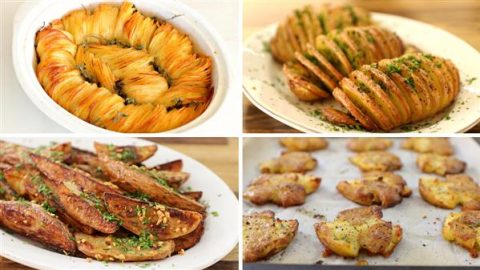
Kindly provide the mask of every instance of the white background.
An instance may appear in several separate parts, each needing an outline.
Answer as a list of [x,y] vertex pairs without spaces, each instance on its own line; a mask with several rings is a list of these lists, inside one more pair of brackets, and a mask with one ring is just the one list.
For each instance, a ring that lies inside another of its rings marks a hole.
[[[237,136],[241,131],[241,107],[240,70],[240,42],[241,36],[240,19],[241,9],[239,0],[180,0],[202,15],[214,28],[224,40],[230,55],[228,60],[232,63],[234,79],[222,105],[216,113],[210,119],[184,134],[196,136]],[[0,0],[0,107],[0,132],[7,133],[56,133],[69,132],[42,113],[26,96],[16,78],[12,63],[11,48],[13,21],[17,8],[28,0]]]

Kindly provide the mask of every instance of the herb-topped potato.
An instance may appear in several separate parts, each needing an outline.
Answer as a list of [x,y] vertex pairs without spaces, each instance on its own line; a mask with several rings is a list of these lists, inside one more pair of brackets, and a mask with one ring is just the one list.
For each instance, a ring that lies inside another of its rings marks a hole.
[[376,171],[380,171],[382,172],[399,170],[402,166],[402,163],[398,156],[389,152],[385,151],[368,151],[359,153],[353,156],[348,159],[355,165],[363,172]]
[[262,173],[283,173],[294,172],[303,173],[314,169],[317,165],[316,159],[312,157],[310,153],[304,152],[285,152],[278,158],[277,158],[262,162],[260,165],[260,169]]
[[464,211],[459,213],[453,213],[449,214],[445,220],[443,225],[442,234],[445,240],[452,242],[468,250],[473,258],[477,258],[480,251],[480,211]]

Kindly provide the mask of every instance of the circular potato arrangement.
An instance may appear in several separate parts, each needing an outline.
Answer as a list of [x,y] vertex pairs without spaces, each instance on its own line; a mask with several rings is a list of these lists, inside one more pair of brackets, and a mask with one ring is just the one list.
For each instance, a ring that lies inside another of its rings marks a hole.
[[212,61],[210,57],[202,55],[195,50],[192,40],[168,22],[157,18],[148,17],[139,12],[132,3],[125,2],[120,5],[100,4],[91,11],[86,9],[75,10],[38,31],[36,38],[36,50],[38,57],[36,72],[39,81],[49,96],[62,107],[83,120],[102,128],[120,132],[141,133],[166,131],[182,126],[196,118],[206,110],[213,95],[212,82]]

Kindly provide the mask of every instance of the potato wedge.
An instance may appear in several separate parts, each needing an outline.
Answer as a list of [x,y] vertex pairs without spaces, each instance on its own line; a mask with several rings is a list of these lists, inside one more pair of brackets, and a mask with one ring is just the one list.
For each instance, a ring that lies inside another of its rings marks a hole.
[[118,217],[122,222],[122,226],[126,229],[138,235],[143,232],[147,232],[155,236],[160,240],[165,240],[174,239],[188,234],[194,231],[202,221],[203,217],[200,213],[192,211],[187,211],[173,208],[159,204],[154,204],[129,198],[121,195],[108,193],[104,195],[104,200],[108,211]]
[[142,239],[136,236],[127,238],[118,238],[111,236],[93,236],[80,233],[75,233],[75,239],[78,246],[78,250],[87,256],[97,260],[110,261],[132,262],[137,261],[160,260],[170,256],[173,252],[176,244],[172,241],[142,241]]
[[123,189],[129,192],[137,192],[139,191],[149,196],[151,200],[173,207],[200,212],[204,211],[205,207],[201,204],[177,192],[170,187],[163,181],[157,180],[148,174],[148,170],[142,170],[141,168],[134,166],[130,166],[120,161],[111,160],[106,156],[100,156],[102,171],[110,177],[111,181],[119,186]]
[[68,143],[55,144],[51,146],[42,146],[34,149],[30,148],[24,146],[6,142],[0,140],[0,163],[4,163],[9,164],[12,166],[17,166],[20,164],[26,164],[31,163],[29,156],[30,153],[33,152],[39,155],[50,158],[56,161],[62,161],[70,159],[71,145],[72,144]]
[[72,240],[73,238],[66,225],[65,225],[53,215],[47,212],[39,206],[30,202],[18,201],[0,201],[0,225],[22,235],[39,242],[53,249],[71,254],[75,253],[76,249],[75,242]]
[[179,172],[182,170],[183,166],[183,162],[181,159],[177,159],[172,161],[157,165],[151,168],[151,169],[163,171],[170,171]]
[[4,174],[0,169],[0,200],[13,200],[15,199],[17,195],[15,191],[9,186],[5,180],[5,178]]
[[196,201],[199,201],[201,198],[203,194],[203,192],[201,191],[189,191],[187,192],[182,192],[182,196],[183,195],[192,199]]
[[157,150],[157,145],[141,146],[117,146],[105,144],[102,144],[95,141],[94,145],[98,156],[103,155],[108,155],[111,159],[125,162],[129,164],[138,164],[146,160],[155,154]]
[[198,243],[203,235],[204,231],[204,221],[202,221],[196,229],[192,232],[191,233],[173,240],[175,243],[175,253],[178,253],[183,251],[181,250],[186,250],[193,247],[194,246]]

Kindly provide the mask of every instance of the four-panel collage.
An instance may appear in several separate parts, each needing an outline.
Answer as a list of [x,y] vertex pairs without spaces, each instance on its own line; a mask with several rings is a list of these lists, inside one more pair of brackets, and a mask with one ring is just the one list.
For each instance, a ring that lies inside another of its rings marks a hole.
[[449,269],[480,269],[480,0],[0,0],[0,270],[160,270],[242,270]]

